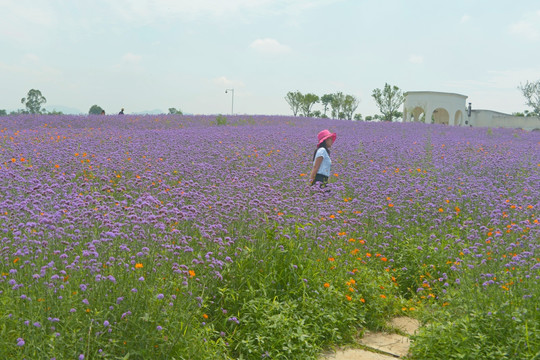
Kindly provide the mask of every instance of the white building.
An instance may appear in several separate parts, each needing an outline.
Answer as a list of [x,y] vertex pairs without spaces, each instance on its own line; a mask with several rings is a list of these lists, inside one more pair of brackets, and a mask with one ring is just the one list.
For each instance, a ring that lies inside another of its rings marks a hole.
[[488,127],[495,128],[499,127],[508,128],[520,128],[526,130],[540,130],[540,117],[519,117],[489,110],[472,110],[470,102],[468,108],[466,102],[467,96],[461,94],[440,92],[424,91],[412,91],[404,93],[405,98],[403,112],[403,122],[418,121],[428,123],[433,123],[460,126]]

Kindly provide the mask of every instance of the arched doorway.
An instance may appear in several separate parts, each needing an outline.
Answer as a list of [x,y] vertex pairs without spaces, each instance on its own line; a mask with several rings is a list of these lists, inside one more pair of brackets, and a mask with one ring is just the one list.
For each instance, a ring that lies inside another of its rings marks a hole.
[[441,124],[448,125],[449,123],[449,114],[447,110],[443,108],[438,108],[433,111],[432,116],[432,123],[437,124]]
[[425,122],[425,112],[423,108],[418,106],[417,105],[410,113],[410,121],[419,122]]
[[461,110],[457,110],[459,111],[456,111],[454,119],[454,125],[459,125],[463,124],[463,114]]

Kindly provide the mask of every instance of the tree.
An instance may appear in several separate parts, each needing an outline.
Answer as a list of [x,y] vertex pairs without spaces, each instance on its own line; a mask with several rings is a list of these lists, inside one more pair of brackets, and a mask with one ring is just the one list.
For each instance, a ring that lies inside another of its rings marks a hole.
[[333,94],[324,94],[320,99],[322,105],[323,105],[324,109],[324,113],[323,114],[325,118],[328,106],[330,105],[333,99]]
[[345,99],[345,95],[341,92],[336,93],[332,95],[332,100],[330,104],[332,108],[332,117],[342,119],[344,114],[342,110],[344,103]]
[[285,98],[291,109],[293,111],[293,115],[296,116],[302,104],[304,96],[298,91],[294,92],[288,92]]
[[523,95],[526,99],[526,105],[531,107],[534,110],[532,111],[533,115],[540,116],[540,80],[536,80],[538,81],[532,82],[527,81],[525,85],[520,85],[518,88],[522,91]]
[[96,105],[92,105],[90,109],[89,110],[89,114],[94,115],[100,115],[104,111],[100,106]]
[[391,86],[388,84],[386,82],[383,90],[377,88],[373,90],[372,96],[377,104],[382,115],[382,119],[385,121],[392,121],[399,108],[404,102],[404,97],[400,89],[396,86]]
[[346,95],[344,99],[343,105],[343,109],[344,117],[345,118],[349,120],[352,120],[354,112],[358,108],[359,102],[359,101],[355,96],[351,95]]
[[300,107],[304,116],[306,117],[310,117],[312,115],[311,112],[312,107],[315,103],[319,102],[319,98],[317,95],[310,93],[303,95]]
[[4,109],[0,109],[0,116],[7,116],[7,111]]
[[35,114],[42,113],[43,109],[41,109],[41,105],[47,102],[46,98],[42,94],[39,90],[31,89],[28,93],[26,98],[21,98],[21,103],[25,105],[28,113]]
[[363,121],[362,115],[359,113],[358,113],[354,115],[354,120],[357,121]]
[[183,115],[183,111],[182,113],[181,109],[171,108],[167,109],[169,110],[169,114],[179,115]]

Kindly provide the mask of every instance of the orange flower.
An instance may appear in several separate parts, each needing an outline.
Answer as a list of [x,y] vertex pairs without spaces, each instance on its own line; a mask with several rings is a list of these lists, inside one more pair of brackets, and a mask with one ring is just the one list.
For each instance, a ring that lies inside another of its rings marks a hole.
[[136,263],[135,268],[139,269],[137,268],[143,268],[143,264],[141,263]]
[[365,303],[365,299],[363,298],[362,298],[359,300],[363,303]]
[[335,261],[336,260],[332,257],[331,257],[327,259],[331,262]]
[[352,297],[348,295],[346,295],[346,299],[349,301],[353,300],[352,299]]
[[366,253],[367,258],[368,257],[369,257],[373,256],[369,253]]
[[202,315],[204,319],[208,319],[208,315],[206,314],[204,314]]
[[443,212],[445,211],[441,208],[439,208],[438,210],[439,212]]
[[189,269],[189,273],[190,277],[194,277],[196,275],[195,272],[196,271],[190,270]]
[[381,260],[381,261],[386,262],[387,260],[387,258],[386,257],[382,257]]
[[20,259],[19,257],[18,257],[14,259],[13,262],[14,264],[18,262]]
[[394,207],[395,206],[391,203],[387,205],[390,207]]
[[324,283],[324,287],[326,288],[330,287],[330,284],[328,283]]
[[380,297],[384,299],[387,297],[383,294],[381,294]]

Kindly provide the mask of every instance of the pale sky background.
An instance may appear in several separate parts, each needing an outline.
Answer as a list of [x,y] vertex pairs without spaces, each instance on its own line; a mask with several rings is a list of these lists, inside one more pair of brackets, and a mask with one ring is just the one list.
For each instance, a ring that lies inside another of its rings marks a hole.
[[339,91],[357,96],[361,100],[357,111],[364,116],[379,113],[370,93],[386,83],[400,87],[404,91],[441,91],[467,95],[474,109],[486,109],[509,113],[527,109],[518,85],[540,79],[540,0],[462,0],[443,1],[431,0],[64,0],[0,0],[0,109],[15,110],[25,107],[19,102],[31,88],[39,89],[47,99],[47,106],[66,107],[85,114],[94,103],[100,106],[109,114],[117,113],[123,106],[127,114],[159,109],[166,113],[169,107],[181,108],[187,114],[230,114],[232,94],[225,89],[234,88],[234,112],[242,114],[292,115],[284,97],[288,91],[312,92],[320,96]]

